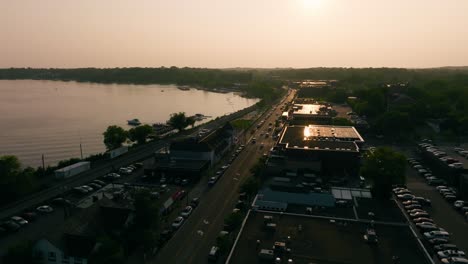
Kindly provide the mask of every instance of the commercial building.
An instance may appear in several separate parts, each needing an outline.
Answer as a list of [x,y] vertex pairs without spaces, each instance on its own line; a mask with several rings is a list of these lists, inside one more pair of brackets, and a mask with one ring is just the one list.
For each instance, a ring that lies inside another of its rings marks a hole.
[[285,171],[298,172],[300,173],[309,171],[318,174],[332,177],[337,175],[350,178],[357,178],[359,167],[361,153],[360,148],[365,141],[354,127],[342,126],[310,125],[291,125],[284,128],[280,136],[276,146],[272,151],[268,164],[269,171],[274,174],[281,173]]
[[319,104],[293,104],[291,116],[292,118],[291,123],[296,124],[330,124],[333,116],[333,110],[330,106]]
[[216,163],[228,151],[232,148],[235,140],[233,127],[228,122],[225,125],[202,138],[192,137],[172,142],[166,152],[156,154],[155,161],[153,166],[154,174],[172,177],[177,177],[197,179],[203,171]]

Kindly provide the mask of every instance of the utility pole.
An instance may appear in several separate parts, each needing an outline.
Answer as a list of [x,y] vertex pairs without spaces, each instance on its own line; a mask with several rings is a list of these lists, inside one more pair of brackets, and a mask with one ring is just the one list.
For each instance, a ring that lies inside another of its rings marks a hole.
[[82,148],[81,137],[80,138],[80,148],[81,160],[83,160],[83,152]]
[[45,165],[44,154],[42,154],[42,161],[43,173],[43,177],[45,177]]

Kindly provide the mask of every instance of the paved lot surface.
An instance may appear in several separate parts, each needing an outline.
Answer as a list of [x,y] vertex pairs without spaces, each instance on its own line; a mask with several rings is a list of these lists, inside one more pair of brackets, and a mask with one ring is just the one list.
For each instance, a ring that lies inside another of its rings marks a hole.
[[[326,219],[314,219],[302,216],[274,215],[274,221],[278,226],[276,232],[266,231],[263,227],[263,216],[269,213],[254,212],[248,220],[230,263],[236,264],[247,263],[261,263],[257,255],[260,249],[271,249],[275,241],[287,242],[287,236],[291,237],[290,247],[292,253],[290,257],[298,264],[306,263],[337,264],[360,263],[393,264],[392,256],[396,255],[400,257],[401,264],[421,264],[426,263],[425,257],[417,248],[416,242],[407,226],[393,226],[376,224],[375,228],[379,241],[377,245],[370,245],[364,241],[363,236],[368,225],[360,223],[349,223],[345,226],[332,223]],[[258,239],[261,243],[259,247],[255,244]]]
[[276,108],[275,113],[270,116],[265,123],[262,128],[258,129],[251,137],[257,137],[257,144],[248,143],[246,147],[233,162],[222,178],[212,188],[207,190],[203,195],[201,199],[201,203],[184,224],[161,250],[154,259],[148,262],[153,263],[206,263],[208,254],[211,246],[215,245],[216,239],[223,226],[225,217],[232,211],[238,198],[238,188],[243,181],[250,174],[249,169],[257,162],[258,158],[270,149],[274,142],[271,138],[260,137],[259,134],[264,132],[268,127],[268,122],[274,122],[280,110]]
[[468,252],[468,223],[463,219],[461,214],[456,211],[451,204],[444,200],[434,187],[428,185],[422,177],[418,175],[414,169],[408,167],[407,172],[407,187],[412,191],[414,195],[426,197],[432,201],[432,207],[427,209],[429,213],[434,220],[436,224],[445,229],[451,234],[451,241],[457,245],[462,251]]

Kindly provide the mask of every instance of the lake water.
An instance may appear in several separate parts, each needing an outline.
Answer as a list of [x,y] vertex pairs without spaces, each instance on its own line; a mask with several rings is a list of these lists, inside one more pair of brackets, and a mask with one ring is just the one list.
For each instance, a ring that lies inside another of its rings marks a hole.
[[80,141],[82,145],[84,156],[105,151],[102,134],[109,125],[118,125],[128,129],[127,120],[137,118],[144,124],[150,124],[166,121],[173,112],[184,112],[188,115],[199,113],[212,117],[205,121],[254,105],[259,100],[243,98],[234,93],[217,93],[193,89],[186,91],[179,90],[175,85],[144,85],[100,84],[69,82],[25,80],[0,80],[0,155],[17,155],[23,164],[36,167],[41,165],[41,155],[44,154],[46,164],[55,164],[60,160],[80,156]]

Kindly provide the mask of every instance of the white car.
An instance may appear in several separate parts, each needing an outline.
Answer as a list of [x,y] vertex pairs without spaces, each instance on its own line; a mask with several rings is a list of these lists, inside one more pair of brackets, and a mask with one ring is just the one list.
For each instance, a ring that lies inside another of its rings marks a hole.
[[84,186],[80,186],[90,192],[94,191],[95,190],[91,187],[86,185],[82,185]]
[[444,264],[468,264],[468,260],[466,258],[462,257],[451,257],[449,258],[445,258],[441,259],[441,262]]
[[181,228],[180,227],[183,223],[184,222],[184,218],[181,216],[180,216],[176,218],[173,222],[171,226],[175,229]]
[[36,210],[42,213],[50,213],[54,211],[54,209],[50,206],[46,205],[42,205],[42,206],[37,207]]
[[444,258],[455,257],[465,257],[465,253],[464,251],[456,250],[446,250],[442,251],[438,251],[437,254],[440,259]]
[[29,222],[21,217],[17,216],[13,216],[12,218],[11,216],[11,220],[18,224],[18,225],[23,226],[28,224]]
[[184,210],[181,212],[181,216],[185,218],[187,218],[192,213],[193,209],[191,206],[186,206]]

